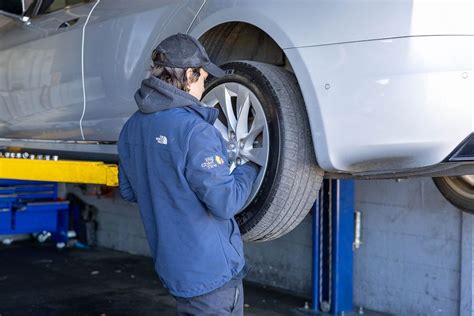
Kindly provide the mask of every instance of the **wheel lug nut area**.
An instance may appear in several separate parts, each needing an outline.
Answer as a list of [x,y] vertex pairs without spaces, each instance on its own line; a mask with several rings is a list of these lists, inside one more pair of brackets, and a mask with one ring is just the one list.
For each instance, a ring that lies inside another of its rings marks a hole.
[[[227,144],[227,148],[228,158],[231,163],[235,162],[236,163],[238,164],[237,161],[239,153],[239,142],[234,139],[230,138],[228,143]],[[235,134],[231,133],[230,136],[234,135],[235,138]]]

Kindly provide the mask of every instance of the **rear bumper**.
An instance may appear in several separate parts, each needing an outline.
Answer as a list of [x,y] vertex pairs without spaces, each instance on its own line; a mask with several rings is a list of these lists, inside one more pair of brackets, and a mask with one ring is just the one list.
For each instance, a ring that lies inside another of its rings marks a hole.
[[474,36],[427,36],[423,37],[411,37],[289,49],[285,51],[291,63],[303,92],[310,121],[317,159],[320,166],[328,172],[359,174],[364,173],[379,174],[392,173],[394,177],[409,170],[431,167],[444,161],[467,136],[474,132],[474,97],[472,63]]
[[474,133],[473,133],[463,142],[450,154],[446,160],[447,161],[451,162],[460,161],[473,161],[474,163]]

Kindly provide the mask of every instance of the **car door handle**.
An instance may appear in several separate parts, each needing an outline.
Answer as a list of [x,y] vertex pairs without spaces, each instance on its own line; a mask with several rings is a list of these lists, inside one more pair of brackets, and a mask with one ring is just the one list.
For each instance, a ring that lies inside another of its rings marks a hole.
[[66,21],[59,25],[58,29],[65,28],[69,27],[77,23],[79,19],[80,18],[76,18]]

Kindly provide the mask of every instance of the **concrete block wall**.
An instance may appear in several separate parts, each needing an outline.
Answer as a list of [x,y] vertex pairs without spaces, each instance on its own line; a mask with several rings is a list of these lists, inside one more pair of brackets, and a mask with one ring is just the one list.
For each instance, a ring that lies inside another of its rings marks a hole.
[[311,219],[308,215],[297,228],[288,234],[278,239],[272,241],[255,243],[244,243],[245,258],[251,269],[246,280],[258,283],[263,285],[282,289],[309,298],[311,295],[311,251],[312,244],[311,235]]
[[356,206],[362,213],[362,238],[365,244],[355,252],[354,263],[354,302],[375,310],[388,312],[398,315],[458,315],[460,300],[461,236],[461,212],[446,201],[435,187],[431,179],[414,179],[397,182],[392,180],[376,181],[358,181],[355,188]]
[[[355,201],[356,209],[362,212],[362,238],[364,243],[361,248],[354,253],[354,303],[375,310],[401,315],[458,315],[460,311],[461,231],[461,213],[446,201],[437,190],[429,177],[398,182],[393,180],[355,181]],[[246,258],[252,269],[247,279],[264,285],[286,290],[309,297],[311,284],[311,221],[309,215],[294,231],[279,239],[270,242],[245,244]],[[118,198],[111,200],[85,196],[85,200],[99,208],[98,244],[102,246],[137,254],[150,255],[137,207]]]
[[463,239],[462,237],[461,274],[460,311],[459,316],[470,316],[474,315],[474,306],[472,301],[474,294],[474,219],[474,215],[464,213],[462,216],[462,231]]
[[98,225],[97,230],[97,242],[99,246],[126,252],[133,254],[150,256],[150,253],[139,211],[136,204],[127,202],[117,196],[113,198],[98,198],[93,195],[83,194],[81,190],[77,187],[72,185],[68,185],[69,192],[74,194],[79,197],[85,202],[94,206],[98,209],[97,218]]

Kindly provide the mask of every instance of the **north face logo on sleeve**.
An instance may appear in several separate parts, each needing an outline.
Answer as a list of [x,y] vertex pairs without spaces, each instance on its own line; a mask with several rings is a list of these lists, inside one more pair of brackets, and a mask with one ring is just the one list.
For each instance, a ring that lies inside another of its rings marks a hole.
[[168,141],[167,142],[167,137],[162,135],[158,136],[160,137],[156,137],[156,139],[157,143],[167,145]]

